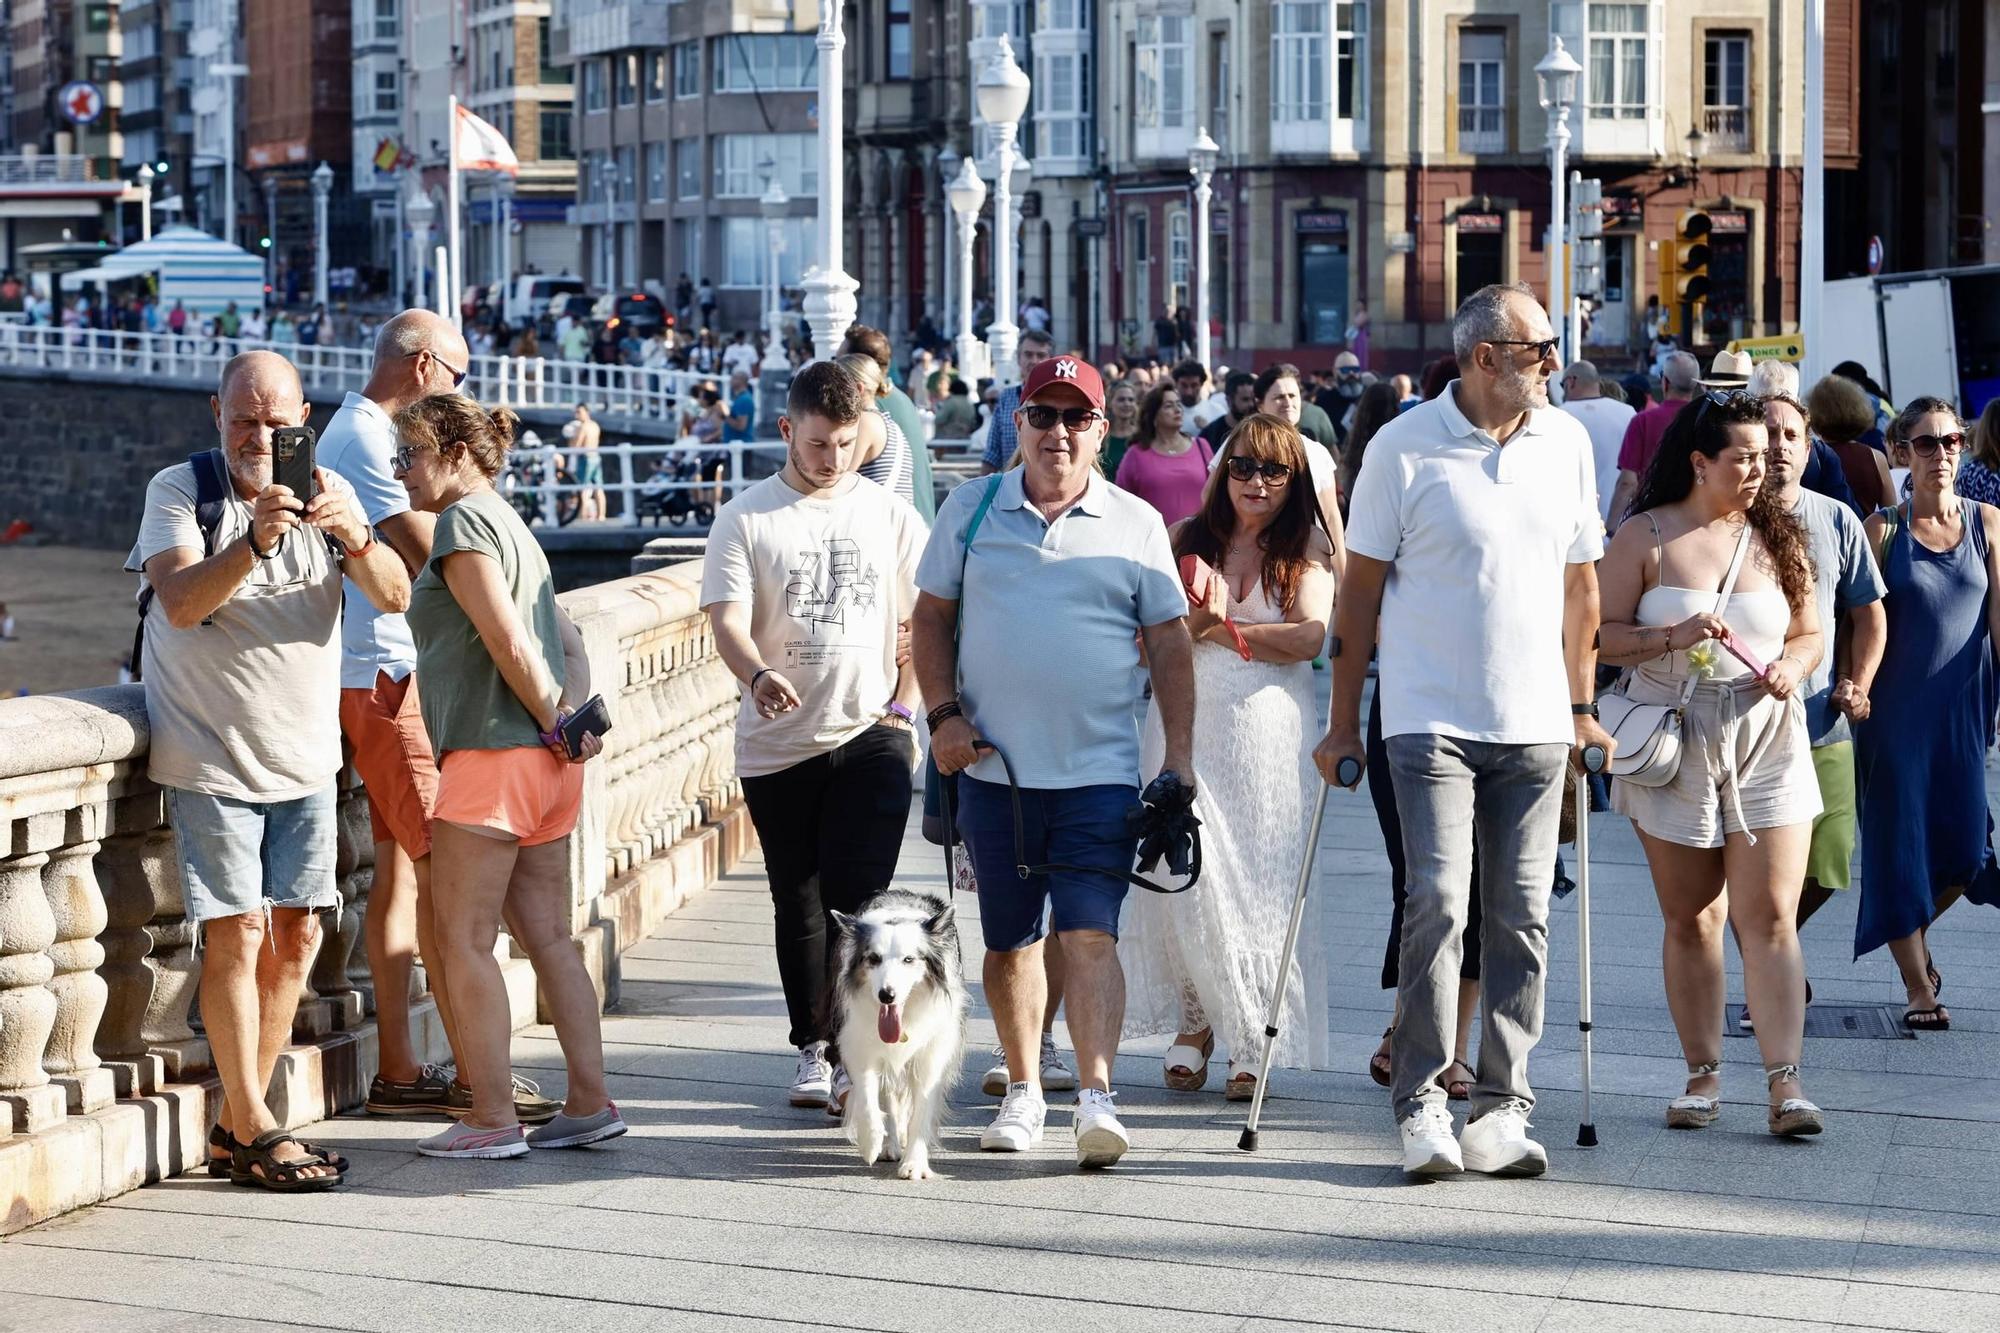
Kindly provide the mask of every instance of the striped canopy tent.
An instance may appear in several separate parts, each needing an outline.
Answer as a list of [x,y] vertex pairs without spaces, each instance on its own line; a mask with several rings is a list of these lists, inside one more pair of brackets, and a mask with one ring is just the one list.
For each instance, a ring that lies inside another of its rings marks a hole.
[[177,225],[161,230],[151,239],[111,252],[96,266],[62,274],[61,285],[67,291],[89,284],[101,287],[147,274],[158,274],[158,300],[166,307],[179,300],[190,313],[217,314],[233,301],[244,313],[264,306],[265,268],[263,259],[191,226]]

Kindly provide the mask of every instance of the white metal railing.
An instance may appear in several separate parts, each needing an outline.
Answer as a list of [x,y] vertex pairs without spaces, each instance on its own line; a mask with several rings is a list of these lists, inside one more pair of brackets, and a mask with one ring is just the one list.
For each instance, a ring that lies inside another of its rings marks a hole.
[[[588,493],[602,492],[606,511],[595,515],[595,521],[614,527],[709,525],[718,507],[760,477],[747,476],[746,460],[759,454],[772,459],[771,472],[781,466],[786,447],[781,441],[699,444],[686,440],[671,444],[602,444],[594,452],[524,439],[510,454],[508,469],[495,484],[532,528],[560,528],[579,521]],[[580,480],[593,454],[605,477],[595,482]]]
[[0,154],[0,186],[37,185],[89,182],[95,179],[94,165],[88,157],[71,154]]
[[[209,386],[217,380],[223,363],[242,351],[264,347],[282,354],[298,368],[308,393],[359,391],[368,381],[374,355],[369,348],[281,343],[166,331],[152,333],[0,323],[0,373],[50,370],[127,381],[137,378]],[[488,355],[471,357],[464,391],[482,403],[518,409],[563,411],[581,402],[603,415],[672,422],[678,401],[702,382],[726,383],[726,376],[658,368]]]

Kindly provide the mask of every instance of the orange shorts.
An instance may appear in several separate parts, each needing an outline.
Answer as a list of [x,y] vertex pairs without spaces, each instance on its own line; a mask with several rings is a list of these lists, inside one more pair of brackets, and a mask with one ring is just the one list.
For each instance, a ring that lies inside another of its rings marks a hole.
[[527,847],[557,841],[568,835],[576,825],[582,803],[584,766],[560,761],[546,747],[538,746],[489,750],[458,750],[447,752],[442,762],[434,818],[458,824],[501,831]]
[[419,697],[414,672],[398,681],[379,671],[373,688],[348,687],[340,691],[340,725],[353,749],[353,764],[363,781],[369,804],[374,842],[394,841],[413,860],[429,855],[431,840],[430,822],[438,791],[439,774],[419,708]]

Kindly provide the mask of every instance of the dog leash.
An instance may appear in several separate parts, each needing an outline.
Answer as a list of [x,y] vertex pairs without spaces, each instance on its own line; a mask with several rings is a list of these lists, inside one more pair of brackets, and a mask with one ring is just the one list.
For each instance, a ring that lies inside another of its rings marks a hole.
[[[1103,875],[1158,894],[1181,894],[1193,888],[1199,881],[1202,865],[1200,822],[1187,805],[1177,813],[1160,813],[1164,807],[1142,799],[1140,808],[1155,827],[1142,830],[1138,859],[1139,869],[1149,871],[1165,857],[1172,868],[1171,841],[1183,835],[1189,841],[1187,881],[1176,888],[1164,886],[1133,872],[1060,863],[1029,865],[1025,847],[1025,822],[1020,789],[1006,753],[988,739],[974,735],[974,750],[987,750],[999,758],[1007,778],[1013,815],[1015,872],[1020,880],[1059,871]],[[959,841],[956,819],[955,783],[951,777],[940,780],[940,795],[945,818],[944,841],[947,886],[954,882],[953,846]]]

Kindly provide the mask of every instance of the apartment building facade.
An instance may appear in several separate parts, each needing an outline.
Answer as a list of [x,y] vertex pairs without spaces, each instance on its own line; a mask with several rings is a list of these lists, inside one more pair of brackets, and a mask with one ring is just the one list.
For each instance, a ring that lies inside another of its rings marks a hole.
[[193,70],[186,43],[192,27],[192,7],[183,0],[129,0],[117,11],[122,47],[118,69],[122,87],[121,128],[123,135],[122,169],[131,178],[143,164],[153,166],[156,176],[153,187],[156,199],[172,198],[187,187],[193,135]]

